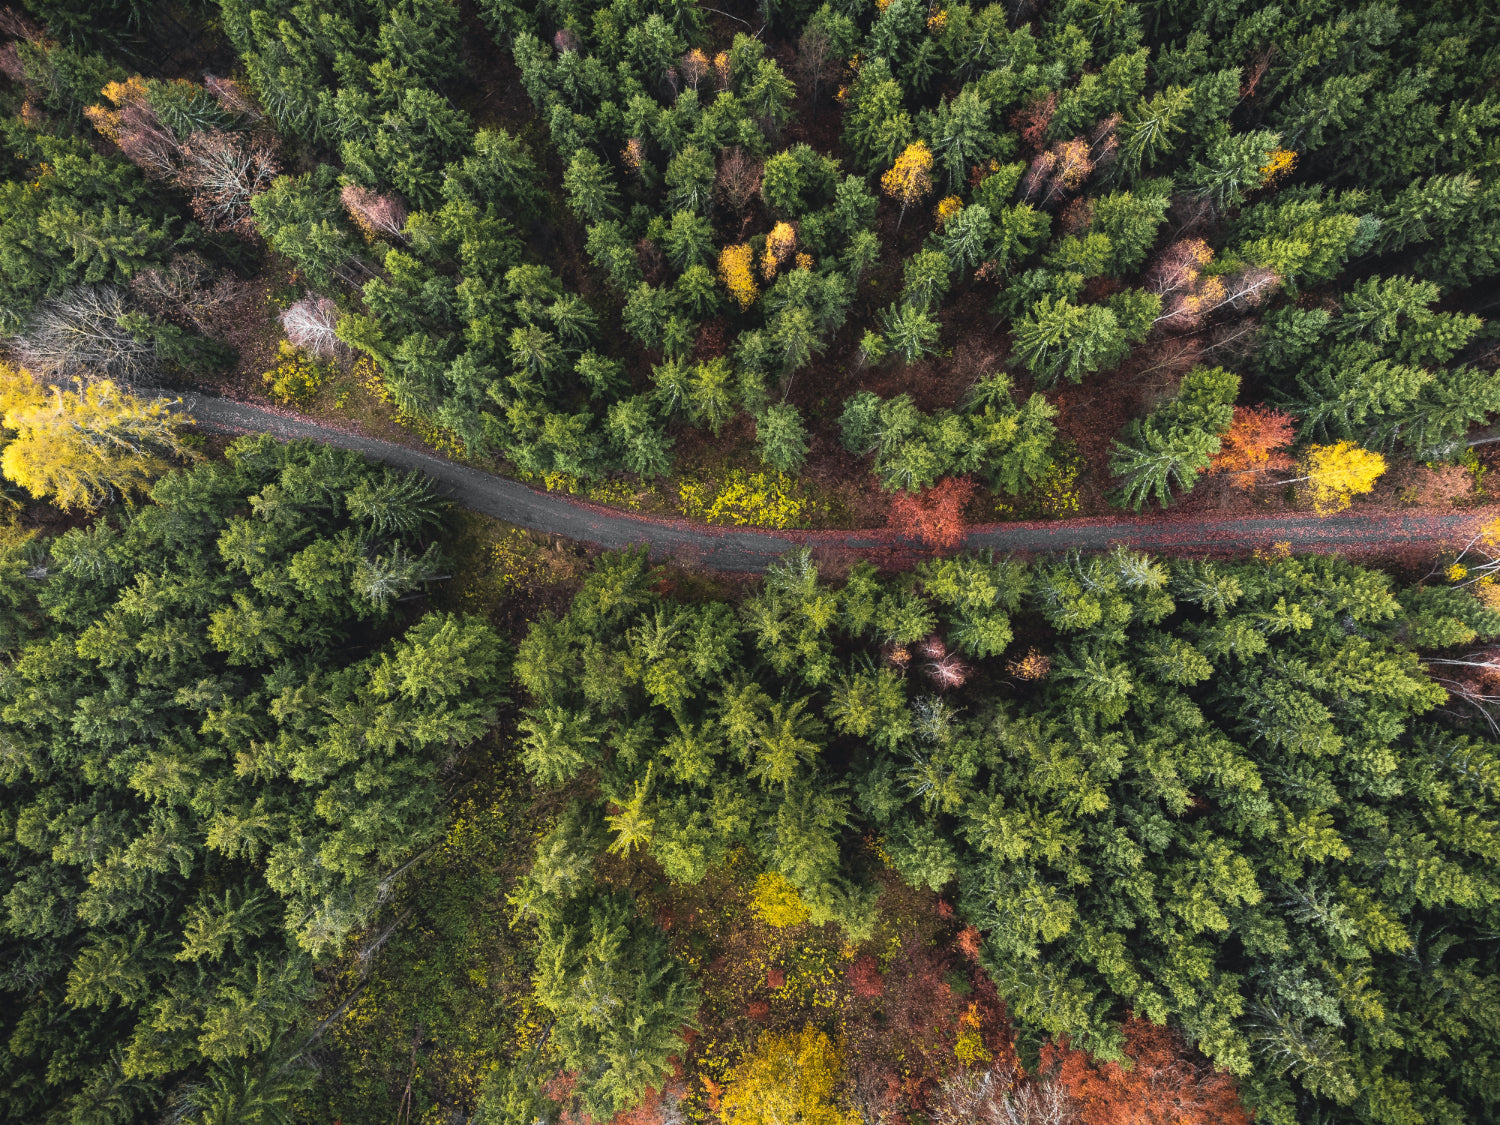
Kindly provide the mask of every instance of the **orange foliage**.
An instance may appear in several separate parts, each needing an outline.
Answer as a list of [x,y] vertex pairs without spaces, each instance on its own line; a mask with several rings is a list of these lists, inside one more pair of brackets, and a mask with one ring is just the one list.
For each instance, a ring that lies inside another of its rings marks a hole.
[[966,477],[949,477],[940,481],[934,486],[917,494],[902,492],[897,494],[892,502],[889,515],[889,526],[906,531],[933,548],[953,548],[963,543],[966,529],[962,511],[974,492],[974,483]]
[[1128,1071],[1116,1063],[1096,1063],[1084,1052],[1050,1043],[1042,1049],[1041,1073],[1053,1071],[1077,1110],[1081,1125],[1249,1125],[1250,1118],[1240,1104],[1233,1079],[1227,1073],[1216,1071],[1205,1061],[1194,1058],[1173,1030],[1130,1015],[1125,1019],[1125,1053],[1134,1065]]
[[975,926],[967,926],[958,933],[955,943],[960,950],[967,957],[972,960],[977,960],[982,947],[983,938],[980,931]]
[[1011,125],[1020,135],[1023,145],[1032,149],[1040,149],[1045,133],[1055,112],[1058,99],[1056,92],[1051,92],[1043,97],[1034,100],[1021,110],[1011,115],[1009,121]]
[[1232,427],[1221,438],[1221,451],[1210,464],[1210,472],[1232,474],[1231,483],[1237,488],[1248,490],[1254,487],[1257,474],[1269,470],[1283,470],[1292,467],[1292,458],[1282,451],[1293,442],[1295,418],[1284,412],[1261,406],[1234,407]]

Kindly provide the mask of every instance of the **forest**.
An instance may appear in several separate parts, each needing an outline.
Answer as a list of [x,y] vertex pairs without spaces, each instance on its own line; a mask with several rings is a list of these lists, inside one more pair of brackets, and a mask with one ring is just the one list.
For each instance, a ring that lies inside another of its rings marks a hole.
[[[0,21],[0,1120],[61,1125],[1480,1125],[1500,1117],[1500,601],[1500,326],[1500,9],[1464,0],[717,0],[11,0]],[[380,440],[654,521],[857,532],[907,553],[790,551],[762,575],[719,573],[642,548],[608,552],[459,508],[431,479],[328,444],[216,433],[191,417],[205,397]],[[1398,513],[1468,519],[1462,536],[1350,558],[1273,547],[1208,552],[964,550],[969,526],[1249,516],[1347,520]]]

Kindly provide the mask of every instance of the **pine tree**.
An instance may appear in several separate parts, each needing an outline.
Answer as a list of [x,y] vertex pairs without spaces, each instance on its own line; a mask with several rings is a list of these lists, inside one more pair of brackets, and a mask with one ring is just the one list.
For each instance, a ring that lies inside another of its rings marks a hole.
[[1129,351],[1127,339],[1113,311],[1098,305],[1075,306],[1065,298],[1045,296],[1014,324],[1014,344],[1017,357],[1037,378],[1039,386],[1050,386],[1063,376],[1074,382],[1080,382],[1083,375],[1118,363]]
[[881,325],[890,346],[906,363],[914,363],[923,356],[933,353],[942,326],[922,307],[904,304],[889,306],[881,315]]
[[805,427],[798,409],[788,403],[768,407],[756,420],[757,439],[763,463],[780,472],[795,473],[801,469],[810,447]]
[[1128,425],[1122,440],[1115,443],[1110,460],[1110,472],[1122,481],[1118,494],[1121,503],[1131,505],[1137,513],[1147,501],[1153,498],[1164,506],[1171,504],[1173,488],[1191,490],[1199,474],[1207,469],[1219,448],[1219,438],[1201,429],[1161,430],[1148,422]]
[[563,185],[568,194],[569,205],[582,222],[594,225],[619,216],[618,193],[608,171],[593,152],[587,149],[582,149],[575,153],[563,177]]

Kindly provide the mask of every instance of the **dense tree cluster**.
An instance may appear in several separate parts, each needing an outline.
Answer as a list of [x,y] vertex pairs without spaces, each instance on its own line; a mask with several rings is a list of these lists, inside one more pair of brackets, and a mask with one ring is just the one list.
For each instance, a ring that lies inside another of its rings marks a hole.
[[478,620],[408,613],[409,599],[441,572],[430,541],[440,509],[424,480],[372,467],[353,454],[253,438],[231,446],[227,459],[167,476],[128,518],[101,520],[48,541],[8,533],[3,567],[5,672],[0,687],[4,750],[0,758],[0,947],[5,995],[0,1080],[7,1119],[274,1121],[288,1094],[307,1084],[313,968],[369,920],[405,870],[444,831],[442,768],[490,725],[500,696],[506,658],[500,639]]
[[[763,6],[756,23],[691,1],[482,2],[471,26],[454,0],[221,0],[215,14],[238,63],[237,77],[143,78],[133,43],[169,22],[153,3],[118,3],[91,26],[73,0],[35,0],[8,22],[0,66],[24,99],[7,129],[5,177],[14,196],[0,229],[0,328],[20,332],[39,301],[93,304],[92,323],[153,352],[155,368],[198,367],[224,358],[142,303],[78,294],[77,285],[122,286],[191,242],[227,263],[244,259],[232,236],[257,237],[295,263],[312,302],[337,300],[340,337],[376,360],[397,405],[533,475],[665,474],[672,467],[673,429],[751,416],[767,466],[797,472],[819,424],[787,397],[794,379],[826,354],[867,365],[911,364],[939,353],[957,300],[979,294],[1011,337],[1008,365],[1040,390],[1116,368],[1145,346],[1169,383],[1200,361],[1245,377],[1244,389],[1299,418],[1299,441],[1352,441],[1423,460],[1457,456],[1468,428],[1494,415],[1500,394],[1482,352],[1482,284],[1500,269],[1500,212],[1495,175],[1497,30],[1493,13],[1445,0],[1267,10],[1087,0],[938,7],[907,0]],[[476,58],[507,51],[548,144],[529,149],[499,125],[474,123]],[[572,281],[581,262],[560,253],[548,197],[565,201],[599,288]],[[1122,445],[1166,457],[1162,426],[1140,418]],[[877,300],[863,300],[873,266],[900,244],[899,292],[882,269]],[[1115,495],[1130,505],[1145,497],[1129,458]],[[126,159],[104,158],[79,141],[92,129]]]
[[[869,933],[874,890],[860,834],[878,831],[890,863],[912,884],[955,889],[962,914],[984,935],[981,957],[1026,1039],[1062,1038],[1102,1059],[1121,1057],[1123,1013],[1176,1026],[1216,1064],[1235,1074],[1259,1121],[1481,1121],[1495,1112],[1497,978],[1490,941],[1500,889],[1494,840],[1496,744],[1434,715],[1448,694],[1426,674],[1416,652],[1500,636],[1500,615],[1452,586],[1396,591],[1387,576],[1333,559],[1278,557],[1237,565],[1159,560],[1123,550],[1025,564],[969,557],[929,563],[889,583],[859,568],[841,585],[827,584],[805,554],[786,559],[742,606],[681,603],[653,594],[641,555],[606,557],[564,617],[539,620],[519,648],[515,672],[527,694],[522,759],[543,785],[589,780],[603,797],[591,812],[578,805],[542,843],[524,901],[544,918],[539,992],[569,1036],[589,1018],[550,975],[585,932],[608,933],[612,898],[595,890],[571,931],[548,914],[591,887],[591,853],[644,851],[676,882],[695,883],[738,846],[794,888],[814,922],[838,922],[854,940]],[[656,961],[655,936],[641,943],[637,1027],[663,1039],[638,1053],[665,1068],[671,1022],[684,1012],[680,978]],[[1030,635],[1049,628],[1055,651],[1004,661],[1017,615]],[[613,1046],[586,1076],[606,1104],[619,1090]]]

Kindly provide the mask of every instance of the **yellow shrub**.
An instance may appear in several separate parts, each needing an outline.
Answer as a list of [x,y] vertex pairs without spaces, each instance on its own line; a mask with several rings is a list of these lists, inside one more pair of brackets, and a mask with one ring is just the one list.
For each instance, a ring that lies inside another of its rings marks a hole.
[[751,906],[758,917],[772,927],[783,928],[804,924],[810,916],[810,912],[795,888],[780,873],[766,872],[757,877],[753,890]]
[[280,405],[305,408],[332,374],[332,368],[320,364],[283,340],[279,346],[280,361],[275,369],[265,372],[262,378],[272,399]]
[[963,208],[963,203],[960,197],[956,195],[949,195],[941,200],[936,207],[935,214],[938,226],[941,228],[947,220],[958,214]]
[[729,1125],[857,1125],[858,1115],[841,1110],[833,1100],[833,1093],[842,1077],[843,1065],[841,1054],[825,1033],[807,1026],[800,1033],[784,1035],[766,1031],[759,1036],[754,1049],[732,1071],[720,1104],[720,1118]]
[[462,439],[455,433],[422,416],[411,413],[396,406],[393,396],[385,383],[379,367],[374,359],[365,354],[356,363],[353,370],[354,378],[378,401],[394,408],[396,423],[414,433],[424,444],[445,455],[456,458],[463,458],[468,454]]
[[679,510],[687,517],[716,525],[749,526],[783,529],[806,526],[815,507],[813,503],[801,495],[795,479],[783,473],[756,472],[748,475],[742,470],[731,470],[717,488],[712,483],[686,482],[679,485]]

